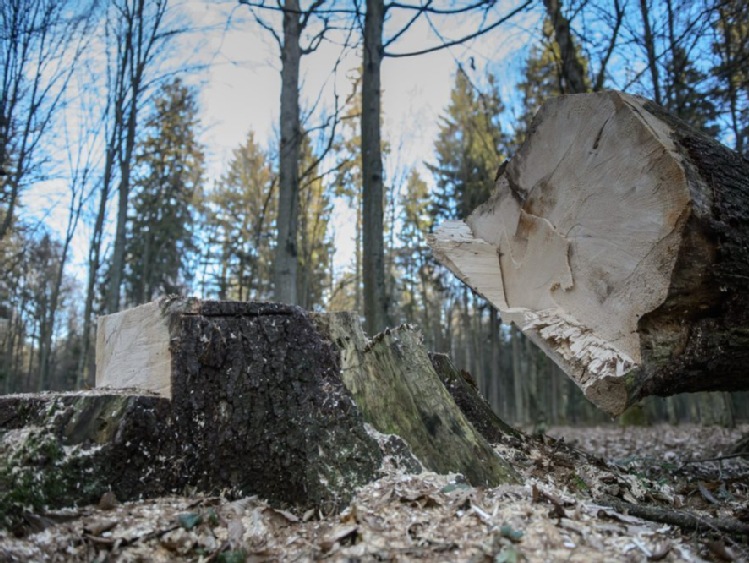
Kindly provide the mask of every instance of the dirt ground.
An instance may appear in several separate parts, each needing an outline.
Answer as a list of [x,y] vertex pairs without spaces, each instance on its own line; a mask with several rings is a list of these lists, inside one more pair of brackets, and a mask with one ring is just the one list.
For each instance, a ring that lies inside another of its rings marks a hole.
[[189,496],[125,503],[104,497],[98,506],[80,507],[38,515],[27,514],[25,528],[0,533],[0,561],[29,561],[431,561],[510,562],[525,561],[749,561],[749,458],[732,456],[731,449],[749,425],[730,430],[683,425],[640,428],[551,428],[544,438],[509,438],[494,447],[516,467],[524,483],[486,489],[467,486],[460,475],[406,474],[389,470],[381,479],[361,489],[342,515],[296,514],[274,509],[255,497],[231,501],[220,497]]

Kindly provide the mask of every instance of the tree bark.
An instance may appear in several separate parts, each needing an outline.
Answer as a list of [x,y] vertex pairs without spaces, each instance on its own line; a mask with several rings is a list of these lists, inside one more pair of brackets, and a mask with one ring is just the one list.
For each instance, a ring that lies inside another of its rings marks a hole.
[[278,241],[275,252],[274,273],[274,292],[275,300],[282,303],[298,304],[297,285],[298,256],[297,239],[298,228],[299,168],[300,133],[298,92],[301,52],[300,44],[301,24],[301,14],[298,0],[285,0],[283,18],[283,42],[281,56],[282,66],[281,70],[280,149],[278,228]]
[[[467,420],[468,411],[484,413],[482,419],[488,420],[484,400],[473,390],[472,395],[464,395],[466,408],[459,408],[444,385],[454,378],[455,367],[440,364],[445,368],[437,372],[417,332],[407,326],[387,330],[368,341],[361,330],[358,317],[350,312],[314,316],[319,329],[339,350],[341,365],[341,379],[351,392],[365,419],[380,432],[401,436],[427,470],[443,473],[460,472],[473,486],[495,486],[500,483],[515,482],[518,478],[511,466],[495,454],[486,440]],[[510,430],[508,426],[494,418],[485,428],[493,427],[491,436],[498,439],[498,433]]]
[[501,310],[504,319],[513,321],[561,367],[599,408],[615,416],[645,396],[709,390],[749,389],[749,376],[744,368],[749,360],[749,216],[749,161],[700,133],[645,99],[616,92],[561,97],[547,103],[537,115],[527,139],[499,179],[489,200],[473,212],[466,222],[446,222],[430,239],[438,259]]
[[585,76],[585,71],[578,57],[577,49],[572,34],[569,21],[562,13],[561,0],[543,0],[548,16],[554,28],[555,40],[559,47],[562,60],[562,75],[564,79],[563,94],[583,93],[587,91]]
[[650,72],[654,99],[656,103],[660,105],[662,101],[660,90],[658,63],[655,50],[654,40],[649,17],[649,8],[646,0],[640,0],[640,8],[643,25],[644,39],[645,48],[648,62],[648,68]]
[[381,103],[380,71],[383,54],[382,43],[385,9],[383,0],[367,0],[364,29],[362,92],[362,173],[363,177],[362,196],[362,235],[364,315],[368,334],[373,335],[384,329],[387,324],[388,299],[386,293],[384,263],[384,187],[380,129]]

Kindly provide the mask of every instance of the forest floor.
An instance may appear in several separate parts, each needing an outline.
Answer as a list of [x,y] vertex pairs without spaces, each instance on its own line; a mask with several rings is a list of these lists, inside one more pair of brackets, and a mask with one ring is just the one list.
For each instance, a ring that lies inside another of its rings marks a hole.
[[495,449],[514,464],[525,483],[486,489],[469,487],[456,475],[390,473],[361,489],[342,515],[296,514],[274,509],[256,497],[232,501],[216,497],[180,497],[125,503],[106,498],[98,505],[28,517],[24,538],[0,531],[0,561],[315,561],[468,561],[475,562],[552,561],[749,561],[749,458],[726,457],[749,425],[730,430],[685,425],[660,427],[551,428],[545,438],[509,438]]

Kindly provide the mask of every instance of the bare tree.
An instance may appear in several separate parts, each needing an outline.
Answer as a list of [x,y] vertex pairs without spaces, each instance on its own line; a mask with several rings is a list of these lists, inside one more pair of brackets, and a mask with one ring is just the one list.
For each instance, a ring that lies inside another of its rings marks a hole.
[[43,174],[43,145],[56,114],[62,104],[62,97],[88,39],[88,32],[95,3],[46,0],[4,0],[0,6],[0,164],[4,177],[0,200],[0,239],[4,238],[13,225],[21,193],[33,174],[38,178]]
[[[304,9],[298,0],[278,0],[274,3],[262,1],[239,0],[240,4],[250,7],[255,20],[272,35],[279,47],[281,66],[279,178],[279,201],[277,223],[278,234],[274,260],[274,299],[279,302],[299,304],[298,285],[299,189],[300,175],[299,166],[302,137],[299,103],[299,82],[301,58],[317,49],[329,31],[335,28],[331,23],[331,18],[349,15],[357,11],[344,7],[337,7],[334,1],[329,7],[323,8],[325,0],[314,0]],[[280,11],[282,15],[282,35],[260,15],[264,11]],[[306,45],[302,45],[302,38],[305,31],[312,31]],[[312,30],[312,18],[319,20],[319,25]],[[333,122],[330,147],[337,117],[337,110]]]
[[104,162],[89,249],[86,297],[84,308],[82,348],[78,369],[78,386],[86,384],[94,309],[97,293],[97,285],[103,264],[102,249],[107,212],[107,204],[116,186],[118,197],[114,247],[104,305],[105,312],[114,312],[119,308],[123,274],[128,202],[130,190],[130,172],[133,162],[135,144],[139,125],[139,113],[149,89],[158,83],[157,65],[169,41],[183,30],[165,23],[168,10],[168,0],[118,0],[109,6],[105,23],[105,36],[102,41],[107,53],[106,84],[106,102],[102,117],[105,141]]
[[148,70],[153,65],[160,44],[174,34],[173,30],[163,30],[163,24],[169,0],[121,0],[114,4],[113,36],[115,43],[115,103],[112,108],[115,125],[113,131],[119,133],[115,139],[116,147],[109,147],[117,157],[119,168],[118,206],[114,246],[110,269],[109,291],[106,302],[106,309],[110,314],[119,310],[125,260],[125,253],[127,213],[130,190],[130,178],[137,132],[139,111],[148,83]]
[[96,116],[90,113],[90,107],[86,107],[86,99],[81,101],[81,110],[77,116],[78,125],[72,125],[66,120],[63,129],[66,145],[69,172],[68,176],[69,196],[66,229],[60,245],[60,257],[52,284],[49,301],[47,330],[40,332],[39,355],[40,353],[38,389],[47,389],[51,374],[55,371],[52,364],[53,348],[53,338],[63,290],[65,271],[72,241],[80,219],[84,205],[91,194],[91,182],[94,166],[95,144],[99,137],[98,132],[102,124],[96,121]]

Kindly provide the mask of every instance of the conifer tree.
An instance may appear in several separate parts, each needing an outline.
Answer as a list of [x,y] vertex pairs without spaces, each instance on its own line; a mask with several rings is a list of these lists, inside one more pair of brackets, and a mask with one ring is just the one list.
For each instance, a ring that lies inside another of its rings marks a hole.
[[437,162],[428,166],[435,176],[439,195],[436,199],[434,214],[439,218],[465,218],[473,209],[486,200],[490,192],[498,168],[503,161],[506,150],[506,137],[502,130],[500,119],[504,108],[493,75],[488,77],[489,90],[486,94],[476,90],[463,70],[458,69],[446,114],[443,119],[435,146]]
[[250,131],[245,142],[233,152],[233,157],[226,171],[209,197],[205,231],[209,233],[208,249],[215,257],[211,264],[213,283],[208,294],[222,299],[249,300],[271,300],[273,295],[273,239],[269,234],[274,227],[277,214],[277,196],[276,175],[270,164],[272,160],[266,151],[256,143],[254,133]]
[[194,252],[193,231],[197,209],[202,199],[203,165],[203,150],[197,139],[198,117],[194,92],[177,79],[162,88],[155,102],[154,111],[146,123],[146,134],[138,147],[129,225],[131,232],[128,238],[126,260],[127,297],[130,303],[143,303],[164,292],[173,292],[180,286],[188,284],[192,277],[191,259]]

